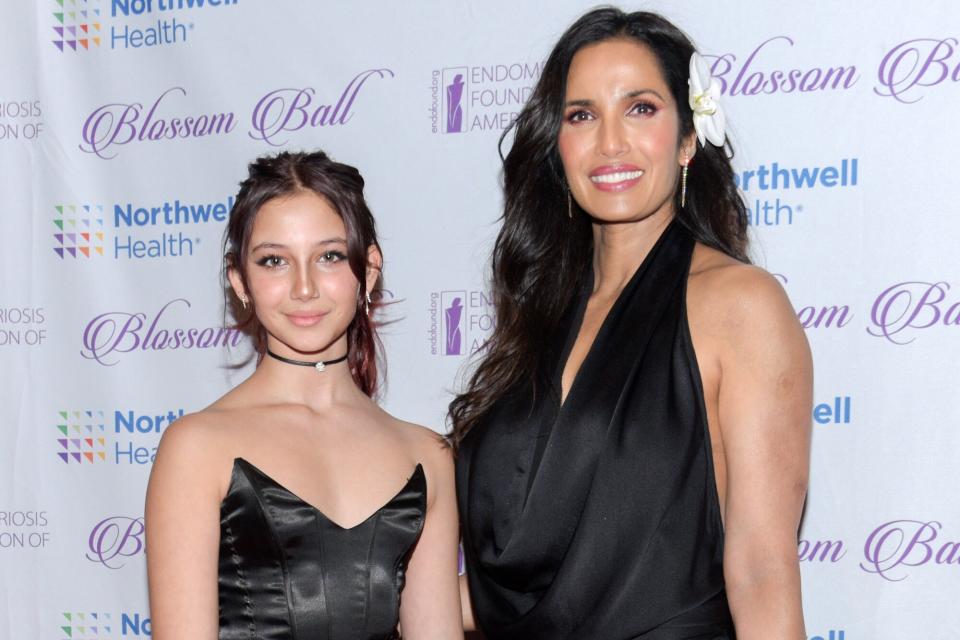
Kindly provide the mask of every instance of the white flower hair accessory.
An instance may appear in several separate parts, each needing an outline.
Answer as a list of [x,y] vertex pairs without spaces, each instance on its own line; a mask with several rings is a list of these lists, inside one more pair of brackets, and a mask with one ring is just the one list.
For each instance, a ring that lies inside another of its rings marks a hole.
[[719,81],[711,75],[709,67],[706,62],[698,53],[694,52],[691,57],[689,68],[689,104],[693,112],[693,122],[697,137],[702,147],[705,143],[705,139],[718,147],[722,147],[725,141],[725,116],[719,101],[721,93]]

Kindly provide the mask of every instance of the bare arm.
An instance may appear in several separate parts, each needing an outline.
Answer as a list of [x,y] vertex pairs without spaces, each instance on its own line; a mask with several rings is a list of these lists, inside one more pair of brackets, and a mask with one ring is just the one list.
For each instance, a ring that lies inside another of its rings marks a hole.
[[459,576],[461,609],[462,613],[463,627],[464,631],[468,632],[477,630],[471,603],[469,591],[469,585],[466,574]]
[[401,598],[400,623],[405,640],[443,640],[463,638],[457,570],[458,520],[455,496],[453,463],[450,451],[434,441],[427,448],[428,491],[429,497],[426,521],[419,539],[408,563],[406,584]]
[[719,423],[724,447],[727,476],[724,569],[728,597],[739,640],[775,638],[799,640],[805,639],[796,539],[807,488],[812,394],[812,362],[806,338],[781,287],[773,278],[757,269],[742,268],[724,282],[731,303],[725,325],[726,340],[720,356]]
[[186,416],[169,427],[163,436],[151,474],[146,499],[146,537],[148,578],[152,625],[152,637],[156,640],[181,640],[185,638],[215,640],[218,636],[218,600],[219,490],[202,435],[202,427],[195,416]]

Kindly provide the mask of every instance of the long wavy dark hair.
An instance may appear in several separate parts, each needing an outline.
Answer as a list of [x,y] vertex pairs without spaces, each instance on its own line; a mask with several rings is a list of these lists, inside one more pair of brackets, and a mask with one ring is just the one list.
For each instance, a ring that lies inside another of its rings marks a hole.
[[[253,222],[260,208],[270,200],[303,192],[312,192],[325,199],[342,218],[346,232],[348,265],[359,282],[356,313],[347,330],[348,346],[348,364],[354,381],[365,394],[373,397],[378,387],[378,362],[382,349],[373,319],[381,298],[382,277],[378,276],[375,286],[370,292],[372,303],[366,304],[366,280],[369,247],[379,248],[374,218],[363,196],[364,181],[357,168],[332,160],[324,152],[283,152],[258,158],[248,165],[248,177],[243,181],[229,216],[224,243],[225,268],[237,271],[247,291],[246,259]],[[240,309],[235,302],[232,306],[237,320],[236,328],[251,335],[260,362],[267,348],[267,333],[252,309]]]
[[[688,102],[689,61],[695,49],[689,38],[665,18],[650,12],[626,13],[610,6],[587,12],[563,34],[548,57],[532,96],[500,140],[505,200],[502,226],[494,246],[492,258],[492,293],[496,311],[496,327],[482,350],[483,355],[465,390],[450,403],[451,441],[457,446],[465,435],[506,392],[523,380],[536,379],[544,337],[551,335],[579,287],[585,262],[593,252],[592,221],[578,206],[574,216],[567,216],[567,188],[557,142],[562,120],[568,71],[574,55],[585,46],[612,39],[630,39],[652,51],[679,110],[679,144],[694,133],[693,115]],[[747,209],[736,186],[730,160],[734,150],[707,145],[697,150],[688,175],[686,202],[681,208],[678,188],[674,198],[675,217],[698,241],[747,263]],[[504,141],[512,131],[515,140],[505,158],[502,152]]]

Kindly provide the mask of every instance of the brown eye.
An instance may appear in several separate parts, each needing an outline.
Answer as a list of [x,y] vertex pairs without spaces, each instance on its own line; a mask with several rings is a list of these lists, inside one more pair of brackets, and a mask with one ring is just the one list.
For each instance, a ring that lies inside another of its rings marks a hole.
[[632,113],[636,113],[640,115],[652,115],[657,112],[657,107],[647,102],[641,102],[634,105],[631,110]]
[[321,260],[328,263],[336,263],[341,261],[346,260],[346,255],[339,251],[329,251],[321,255]]
[[263,266],[269,268],[274,268],[280,266],[284,263],[283,259],[279,256],[275,255],[267,255],[257,260],[256,265]]

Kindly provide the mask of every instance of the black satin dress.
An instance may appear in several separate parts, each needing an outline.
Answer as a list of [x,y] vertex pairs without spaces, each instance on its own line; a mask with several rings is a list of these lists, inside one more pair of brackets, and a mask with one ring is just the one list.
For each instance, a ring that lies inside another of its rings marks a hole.
[[559,399],[561,371],[579,330],[592,284],[592,269],[585,263],[580,291],[552,339],[546,340],[540,373],[504,397],[464,439],[457,459],[457,484],[468,578],[475,617],[489,640],[732,640],[734,636],[722,572],[723,533],[701,381],[687,323],[684,294],[695,241],[676,221],[668,227],[611,308],[563,403]]
[[404,585],[407,555],[422,530],[426,507],[426,480],[420,464],[400,492],[363,522],[346,530],[240,457],[234,463],[230,486],[221,505],[221,532],[219,558],[219,639],[226,640],[382,640],[398,638],[399,597]]

